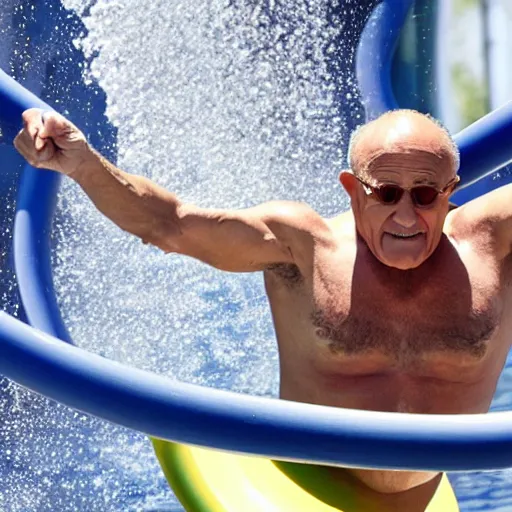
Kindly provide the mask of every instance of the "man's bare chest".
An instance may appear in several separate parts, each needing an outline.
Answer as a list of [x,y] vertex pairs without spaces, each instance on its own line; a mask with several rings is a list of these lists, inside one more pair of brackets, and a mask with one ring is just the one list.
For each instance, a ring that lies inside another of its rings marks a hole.
[[436,297],[423,297],[412,304],[377,295],[361,300],[361,296],[352,295],[351,300],[347,302],[346,297],[336,298],[316,297],[315,306],[311,313],[311,319],[315,334],[322,343],[326,344],[333,354],[351,356],[373,352],[381,352],[399,365],[409,364],[417,359],[421,360],[430,354],[440,352],[462,353],[478,359],[485,355],[489,342],[499,326],[501,313],[499,300],[492,296],[478,302],[455,303],[449,293],[444,290]]
[[464,261],[458,258],[449,259],[427,271],[414,273],[391,271],[356,261],[352,267],[342,266],[335,270],[331,262],[327,261],[317,271],[312,283],[313,305],[310,316],[315,335],[333,354],[351,356],[373,353],[379,353],[395,365],[402,367],[425,361],[439,353],[466,356],[477,361],[485,356],[490,342],[499,328],[503,309],[503,302],[500,270],[491,265],[482,273],[485,261],[470,260]]

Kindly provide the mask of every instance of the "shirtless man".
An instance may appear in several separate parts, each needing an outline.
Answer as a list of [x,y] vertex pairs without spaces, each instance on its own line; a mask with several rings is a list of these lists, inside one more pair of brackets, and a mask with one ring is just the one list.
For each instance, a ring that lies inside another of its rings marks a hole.
[[[263,271],[279,346],[281,378],[279,395],[284,399],[338,407],[414,413],[485,413],[488,409],[509,348],[512,329],[511,296],[512,187],[508,185],[453,210],[448,198],[457,183],[458,151],[449,134],[432,119],[413,111],[393,111],[364,126],[351,137],[350,169],[340,173],[340,181],[350,198],[352,209],[327,220],[303,203],[275,201],[243,210],[207,209],[185,203],[147,179],[122,172],[90,148],[81,132],[61,116],[32,108],[23,114],[24,127],[15,140],[16,147],[32,166],[56,170],[76,180],[101,212],[125,230],[167,252],[189,255],[226,272]],[[353,470],[351,474],[377,493],[402,494],[427,485],[439,476],[432,472]]]

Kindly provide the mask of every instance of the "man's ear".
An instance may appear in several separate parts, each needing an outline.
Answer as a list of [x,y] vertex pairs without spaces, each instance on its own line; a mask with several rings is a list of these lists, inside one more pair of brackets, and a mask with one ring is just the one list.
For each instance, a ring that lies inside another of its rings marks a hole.
[[355,193],[356,185],[357,181],[352,171],[348,169],[342,170],[339,176],[339,180],[341,184],[344,188],[348,195],[352,198]]

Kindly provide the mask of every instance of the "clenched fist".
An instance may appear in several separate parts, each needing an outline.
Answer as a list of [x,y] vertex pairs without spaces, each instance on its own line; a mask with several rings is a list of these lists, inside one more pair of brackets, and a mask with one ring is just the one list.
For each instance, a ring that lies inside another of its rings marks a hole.
[[90,155],[91,150],[83,133],[69,121],[57,113],[34,108],[25,111],[22,116],[24,125],[23,129],[19,132],[14,141],[15,147],[28,162],[34,167],[54,170],[66,175],[72,175]]

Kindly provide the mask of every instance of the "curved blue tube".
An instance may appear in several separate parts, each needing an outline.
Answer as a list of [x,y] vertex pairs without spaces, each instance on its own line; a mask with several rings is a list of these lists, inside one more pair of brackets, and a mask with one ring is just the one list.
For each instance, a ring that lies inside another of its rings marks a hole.
[[[72,342],[61,318],[53,287],[49,246],[49,239],[57,192],[61,179],[59,174],[49,171],[43,172],[27,165],[24,170],[20,184],[15,221],[15,232],[25,233],[25,236],[14,236],[14,253],[25,255],[21,258],[15,258],[17,277],[21,289],[31,291],[23,294],[24,305],[27,309],[27,317],[32,325],[67,342]],[[0,69],[0,94],[2,118],[21,126],[21,113],[28,108],[41,108],[45,110],[52,110],[49,106],[19,84]],[[37,205],[35,215],[29,213],[34,206],[34,201]]]
[[27,387],[72,407],[158,438],[240,452],[258,454],[278,460],[309,461],[321,464],[403,469],[407,468],[444,470],[504,468],[512,465],[512,412],[483,415],[409,415],[344,409],[242,395],[178,382],[107,360],[37,331],[5,314],[0,312],[0,338],[2,349],[0,372]]
[[461,156],[461,179],[464,187],[468,186],[512,162],[512,100],[500,108],[490,113],[460,132],[454,138],[459,147]]
[[415,0],[385,0],[376,6],[369,18],[361,35],[356,58],[356,75],[363,104],[365,108],[367,120],[372,120],[388,110],[398,109],[398,105],[393,92],[391,77],[391,68],[392,58],[403,26],[408,13]]
[[[0,314],[0,372],[23,385],[73,407],[156,437],[242,452],[256,453],[278,459],[310,461],[320,463],[403,469],[434,469],[451,470],[504,468],[512,465],[512,417],[509,412],[486,415],[421,416],[338,409],[238,395],[171,381],[103,359],[38,332],[4,314]],[[21,188],[15,228],[15,257],[22,298],[32,324],[61,339],[70,340],[58,312],[52,285],[48,236],[58,178],[56,174],[29,169]],[[464,172],[472,179],[478,174],[484,175],[512,159],[512,143],[500,146],[494,143],[498,132],[501,140],[512,140],[512,114],[509,107],[503,107],[461,134],[458,140],[461,147]],[[19,124],[20,113],[27,108],[45,105],[0,71],[0,117]],[[390,13],[390,4],[402,7],[399,13],[405,17],[408,1],[387,2],[371,19],[379,24],[378,14]],[[384,74],[378,74],[373,80],[385,80]],[[475,156],[486,156],[478,161],[479,168],[474,160]],[[380,27],[380,36],[385,37],[385,27]],[[386,51],[391,53],[391,38]],[[389,101],[383,95],[378,101]]]
[[32,108],[50,109],[49,106],[32,93],[19,84],[0,68],[0,82],[2,103],[1,104],[1,118],[9,123],[21,126],[21,113],[26,110],[28,105]]
[[[25,234],[22,236],[14,236],[14,243],[15,265],[19,287],[22,291],[22,299],[30,324],[67,342],[71,343],[71,338],[62,320],[54,291],[51,267],[51,257],[49,240],[53,215],[57,193],[60,181],[60,175],[48,171],[43,173],[27,165],[24,170],[20,184],[14,228],[16,232]],[[30,215],[30,209],[35,197],[38,202],[38,215]]]

